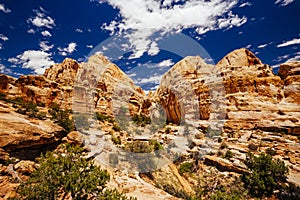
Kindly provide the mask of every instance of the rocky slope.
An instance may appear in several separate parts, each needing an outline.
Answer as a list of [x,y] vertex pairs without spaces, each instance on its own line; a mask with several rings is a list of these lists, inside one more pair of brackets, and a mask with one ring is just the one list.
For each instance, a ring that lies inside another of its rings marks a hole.
[[[274,74],[270,66],[262,63],[253,53],[246,49],[238,49],[228,54],[214,66],[206,64],[200,57],[187,57],[174,65],[163,77],[158,89],[148,96],[139,88],[115,65],[99,54],[90,57],[87,63],[79,63],[71,59],[65,59],[62,63],[51,66],[43,76],[22,76],[17,79],[4,75],[0,75],[0,148],[1,172],[0,183],[0,198],[7,198],[14,195],[14,188],[37,167],[33,161],[41,152],[52,149],[62,142],[86,144],[88,149],[97,148],[99,138],[103,136],[110,138],[120,138],[119,147],[124,147],[130,141],[134,140],[126,130],[117,130],[116,124],[135,115],[153,116],[153,111],[161,106],[166,114],[166,121],[171,124],[153,132],[153,138],[161,142],[162,146],[166,149],[173,144],[176,151],[184,141],[182,135],[189,131],[189,138],[175,164],[167,165],[161,169],[149,174],[133,174],[108,167],[113,177],[110,185],[140,199],[150,199],[157,195],[161,199],[177,199],[172,196],[176,191],[182,194],[195,194],[196,188],[202,185],[210,190],[215,191],[216,185],[233,185],[234,178],[245,172],[246,168],[243,162],[249,149],[255,153],[262,152],[272,149],[276,152],[274,156],[283,160],[290,168],[289,181],[300,186],[300,158],[299,154],[300,116],[300,62],[285,63],[281,65],[278,75]],[[89,131],[71,132],[65,137],[65,130],[53,122],[48,112],[50,104],[57,103],[64,109],[72,109],[74,114],[80,113],[91,118],[96,111],[105,117],[98,122],[102,130],[101,135],[97,135],[87,142],[86,133]],[[31,118],[23,114],[16,113],[15,102],[18,98],[36,103],[40,111],[45,113],[43,119]],[[193,176],[178,174],[178,165],[183,162],[193,162]],[[228,150],[234,154],[230,159],[223,158]],[[135,131],[148,128],[152,130],[149,124]],[[118,121],[118,114],[126,116]],[[154,185],[170,193],[157,189]],[[113,148],[107,148],[108,153]]]

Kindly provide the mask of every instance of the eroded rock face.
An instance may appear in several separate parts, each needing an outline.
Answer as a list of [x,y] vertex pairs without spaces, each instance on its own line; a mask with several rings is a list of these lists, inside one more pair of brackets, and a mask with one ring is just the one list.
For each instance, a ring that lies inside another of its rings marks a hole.
[[[230,53],[217,63],[215,67],[208,65],[199,57],[188,57],[177,63],[164,75],[160,86],[154,94],[157,100],[165,109],[167,113],[168,121],[176,124],[180,122],[183,118],[188,119],[191,112],[197,120],[226,119],[223,129],[226,132],[235,132],[242,129],[260,129],[268,131],[286,132],[292,134],[300,134],[299,130],[300,126],[300,87],[299,70],[300,62],[286,63],[281,66],[278,76],[274,74],[270,66],[262,63],[253,53],[246,49],[239,49]],[[225,110],[225,112],[214,110],[217,107]],[[195,102],[197,102],[198,108],[194,108]],[[218,94],[213,96],[214,92]],[[217,77],[221,77],[221,81]]]

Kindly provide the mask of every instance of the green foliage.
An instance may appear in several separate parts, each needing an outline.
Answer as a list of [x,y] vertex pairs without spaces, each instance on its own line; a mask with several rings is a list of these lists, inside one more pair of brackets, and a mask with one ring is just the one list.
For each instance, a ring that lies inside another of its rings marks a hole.
[[120,136],[114,137],[116,136],[112,136],[112,139],[111,139],[114,144],[117,145],[121,145],[121,140]]
[[19,108],[15,111],[21,114],[25,114],[29,116],[31,118],[37,118],[38,114],[38,110],[39,111],[36,104],[31,101],[20,101],[20,99],[18,99],[15,101],[19,103],[14,105],[17,105],[13,107]]
[[120,126],[116,123],[114,123],[112,128],[114,131],[118,131],[118,132],[122,130]]
[[179,171],[180,174],[187,173],[193,172],[192,171],[193,164],[189,162],[185,162],[185,163],[180,164]]
[[153,148],[155,151],[160,150],[164,149],[163,148],[163,146],[156,140],[150,140],[149,143],[149,145],[153,146]]
[[137,125],[140,126],[145,126],[146,124],[150,124],[151,122],[151,118],[142,114],[138,115],[139,114],[134,114],[132,117],[133,122]]
[[229,158],[233,158],[233,154],[232,151],[228,150],[227,150],[224,156],[224,158],[231,159]]
[[133,141],[135,142],[130,142],[126,143],[126,149],[130,151],[130,152],[137,153],[148,153],[152,152],[153,149],[152,148],[147,142],[137,141]]
[[44,102],[39,102],[38,101],[37,106],[44,107],[46,106]]
[[224,149],[229,147],[228,146],[227,143],[223,141],[220,146],[220,149]]
[[63,146],[63,153],[57,151],[55,152],[48,152],[42,156],[39,162],[40,166],[36,171],[32,173],[30,178],[19,186],[18,192],[22,198],[29,199],[57,199],[60,194],[71,194],[73,199],[88,199],[88,195],[94,195],[96,196],[102,193],[106,183],[109,179],[109,175],[106,170],[101,170],[98,166],[94,165],[93,161],[83,157],[83,149],[78,146],[65,145],[67,146]]
[[211,200],[238,200],[242,199],[242,195],[239,193],[241,192],[235,191],[227,193],[226,191],[221,191],[219,190],[217,191],[212,195],[210,197]]
[[114,123],[114,119],[111,117],[97,112],[95,113],[97,120],[98,120],[102,122],[107,121],[111,123]]
[[36,119],[37,118],[41,120],[45,120],[47,116],[47,113],[45,112],[41,112],[37,113]]
[[194,198],[192,197],[183,190],[179,189],[176,189],[173,185],[169,184],[165,184],[157,186],[161,189],[174,196],[180,198],[187,200],[193,200]]
[[70,111],[68,110],[61,110],[59,105],[56,103],[52,103],[49,108],[50,108],[48,112],[51,114],[52,118],[52,120],[60,126],[64,128],[67,134],[68,133],[72,131],[76,129],[75,128],[74,123],[72,119],[70,119]]
[[276,150],[273,148],[267,148],[266,151],[266,153],[272,156],[276,155]]
[[220,136],[221,135],[221,131],[216,129],[214,129],[209,126],[206,130],[205,133],[206,131],[206,136],[210,138],[214,137],[215,136]]
[[282,185],[286,180],[286,174],[288,173],[288,169],[285,165],[284,162],[278,159],[272,159],[272,156],[268,154],[262,153],[258,156],[254,156],[252,153],[248,153],[245,163],[251,172],[242,176],[242,179],[246,186],[250,191],[252,195],[260,197],[264,195],[271,195],[274,190],[278,190],[282,189]]

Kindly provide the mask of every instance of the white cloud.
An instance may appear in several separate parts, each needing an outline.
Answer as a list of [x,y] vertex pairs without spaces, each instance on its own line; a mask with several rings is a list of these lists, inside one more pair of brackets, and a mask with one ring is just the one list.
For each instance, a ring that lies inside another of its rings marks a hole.
[[46,41],[41,41],[39,44],[40,47],[42,51],[47,51],[51,50],[54,46],[55,45],[48,45],[48,42]]
[[158,66],[161,67],[168,67],[174,65],[174,61],[173,63],[172,59],[167,59],[169,60],[165,60],[159,63]]
[[29,29],[27,32],[31,34],[34,34],[36,32],[32,29]]
[[7,60],[11,62],[12,63],[17,64],[21,64],[23,68],[28,68],[34,70],[35,73],[39,74],[43,74],[46,68],[47,68],[54,64],[54,63],[51,59],[51,54],[43,51],[37,50],[28,50],[26,51],[25,51],[21,54],[16,57],[17,58],[11,58]]
[[2,64],[0,64],[0,73],[7,74],[11,74],[12,73],[11,69],[7,68]]
[[83,33],[83,30],[78,28],[74,31],[76,32],[81,33]]
[[149,78],[144,78],[137,81],[137,84],[143,84],[150,83],[154,83],[158,84],[160,81],[162,77],[162,75],[157,75],[159,76],[153,76]]
[[4,36],[6,35],[0,34],[0,39],[4,41],[10,40],[7,38],[9,37]]
[[276,46],[279,47],[284,47],[297,44],[300,44],[300,38],[298,39],[294,38],[296,39],[293,39],[289,41],[282,43]]
[[59,53],[60,55],[65,56],[66,56],[74,52],[76,49],[77,44],[75,42],[71,42],[71,44],[70,42],[66,48],[64,48],[58,47]]
[[41,34],[45,37],[51,37],[52,35],[49,31],[45,30],[47,31],[42,31]]
[[246,2],[239,5],[240,8],[248,6],[249,6],[253,5],[249,2]]
[[[159,1],[147,0],[130,0],[126,1],[120,0],[106,0],[107,3],[120,10],[121,19],[117,21],[113,21],[108,24],[103,24],[102,28],[109,31],[112,34],[125,34],[124,36],[129,39],[130,46],[133,51],[132,58],[137,58],[141,56],[146,52],[151,55],[156,55],[159,50],[156,41],[151,38],[155,33],[159,33],[161,37],[168,33],[178,33],[187,28],[196,28],[197,34],[203,34],[208,31],[220,29],[227,29],[236,26],[240,26],[248,20],[245,16],[241,18],[231,12],[231,9],[238,5],[238,0],[223,1],[221,0],[201,1],[197,0],[184,1],[174,0]],[[100,3],[105,1],[102,0]]]
[[35,26],[39,28],[44,27],[51,29],[55,26],[55,22],[54,19],[49,16],[48,17],[45,13],[45,11],[41,6],[39,10],[34,10],[36,16],[28,19],[27,22],[30,23]]
[[269,44],[261,44],[263,45],[259,45],[258,48],[264,48]]
[[92,49],[93,47],[93,45],[88,45],[85,47]]
[[285,6],[289,4],[294,2],[294,0],[276,0],[275,4],[280,4],[280,6]]
[[286,62],[299,61],[300,61],[300,52],[297,52],[294,56],[294,57],[288,59]]
[[0,4],[0,11],[3,11],[5,13],[9,13],[12,11],[10,9],[6,8],[4,4]]

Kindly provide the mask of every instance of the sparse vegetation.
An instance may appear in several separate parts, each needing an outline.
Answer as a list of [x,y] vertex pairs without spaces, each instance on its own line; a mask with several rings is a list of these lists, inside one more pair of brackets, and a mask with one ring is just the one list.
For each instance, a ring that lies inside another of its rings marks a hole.
[[227,150],[224,156],[224,158],[228,159],[233,158],[233,154],[232,151],[228,150]]
[[112,139],[112,142],[116,145],[121,145],[121,140],[120,136],[114,137],[116,136],[112,136],[111,141]]
[[78,146],[64,145],[60,151],[48,152],[42,156],[39,162],[40,166],[36,171],[32,173],[30,178],[19,186],[18,191],[21,199],[58,199],[60,196],[63,200],[69,193],[73,199],[90,199],[90,197],[104,199],[128,199],[126,197],[115,190],[104,190],[106,184],[110,177],[106,170],[102,170],[91,161],[83,157],[84,153],[82,148]]
[[95,113],[97,120],[98,120],[102,122],[107,121],[111,123],[114,123],[114,119],[111,117],[107,115],[102,114],[102,113],[97,112]]
[[133,122],[137,125],[140,126],[144,126],[151,123],[151,118],[147,116],[142,114],[138,115],[139,114],[134,114],[132,117]]
[[183,162],[185,163],[180,164],[179,169],[179,173],[181,174],[185,173],[189,173],[192,172],[193,163],[187,162]]
[[50,105],[50,109],[47,111],[51,114],[52,118],[51,119],[60,126],[61,126],[65,129],[66,133],[68,133],[74,130],[75,130],[75,128],[74,123],[72,119],[70,119],[70,115],[71,111],[69,110],[61,110],[59,105],[57,103],[53,103]]
[[273,159],[271,155],[262,153],[258,156],[254,156],[252,153],[248,153],[245,163],[248,168],[251,172],[248,174],[244,174],[242,179],[246,186],[249,190],[252,195],[259,197],[266,195],[268,196],[272,194],[276,190],[281,190],[283,185],[286,181],[286,174],[288,173],[288,169],[285,165],[284,162],[278,159]]

